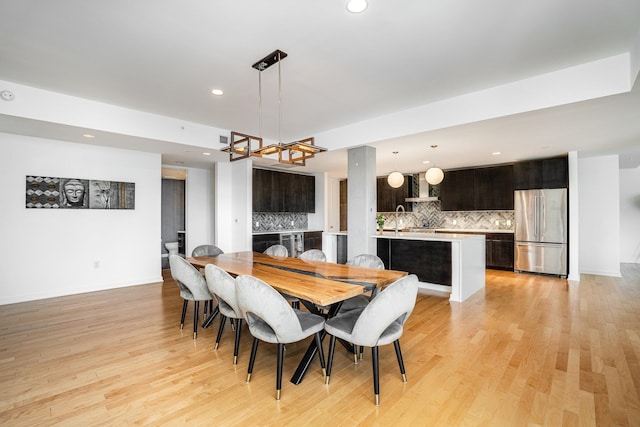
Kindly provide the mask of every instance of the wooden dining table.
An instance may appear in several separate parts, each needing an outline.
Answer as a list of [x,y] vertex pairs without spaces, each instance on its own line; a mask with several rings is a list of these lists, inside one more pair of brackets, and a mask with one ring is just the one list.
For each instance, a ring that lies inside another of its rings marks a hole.
[[[330,317],[336,314],[344,300],[364,293],[367,288],[382,288],[407,275],[407,272],[392,270],[380,270],[320,261],[314,261],[288,257],[281,257],[248,251],[221,254],[215,257],[192,257],[186,259],[197,268],[203,268],[208,264],[216,265],[233,276],[250,275],[262,280],[280,292],[299,298],[310,311],[320,313],[316,307],[330,307],[325,316]],[[316,342],[312,341],[291,380],[295,384],[299,384],[317,351]]]

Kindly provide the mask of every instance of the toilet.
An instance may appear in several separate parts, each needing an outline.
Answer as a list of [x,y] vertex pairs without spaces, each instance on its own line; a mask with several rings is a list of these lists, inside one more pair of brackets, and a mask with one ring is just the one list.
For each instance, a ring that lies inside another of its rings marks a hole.
[[174,255],[178,255],[179,243],[177,242],[168,242],[164,244],[169,253],[169,256]]

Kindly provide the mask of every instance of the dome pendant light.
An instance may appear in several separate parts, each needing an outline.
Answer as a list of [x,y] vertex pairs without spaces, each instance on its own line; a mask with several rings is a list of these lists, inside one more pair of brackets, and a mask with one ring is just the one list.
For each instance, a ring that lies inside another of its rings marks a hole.
[[361,13],[367,8],[368,4],[366,0],[351,0],[347,1],[346,6],[347,10],[352,13]]
[[[404,177],[400,172],[394,171],[389,175],[387,180],[389,185],[394,188],[398,188],[402,186],[404,182]],[[399,153],[395,150],[392,154],[396,155]]]
[[[442,182],[444,178],[444,174],[443,170],[439,168],[434,166],[434,167],[428,169],[425,173],[425,178],[427,182],[431,185],[437,185]],[[433,149],[437,148],[437,145],[430,145]]]

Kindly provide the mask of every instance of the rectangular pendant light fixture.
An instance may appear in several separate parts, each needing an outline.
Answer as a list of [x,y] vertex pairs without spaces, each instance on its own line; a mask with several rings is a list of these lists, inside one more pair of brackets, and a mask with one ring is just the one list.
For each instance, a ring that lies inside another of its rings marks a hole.
[[[284,144],[280,141],[276,144],[271,144],[264,147],[262,137],[258,137],[238,132],[232,131],[229,146],[221,151],[229,152],[230,157],[230,161],[240,160],[251,156],[260,157],[278,154],[278,162],[301,166],[305,166],[306,160],[314,157],[316,153],[327,151],[326,148],[316,146],[312,137]],[[279,50],[274,51],[252,65],[252,68],[256,69],[260,73],[275,64],[280,65],[280,61],[288,56],[286,53]],[[278,91],[280,100],[281,96],[281,82],[280,75],[278,79],[279,83]],[[260,80],[260,111],[262,103],[261,80]],[[278,125],[280,130],[280,112]],[[280,67],[278,71],[280,74]]]

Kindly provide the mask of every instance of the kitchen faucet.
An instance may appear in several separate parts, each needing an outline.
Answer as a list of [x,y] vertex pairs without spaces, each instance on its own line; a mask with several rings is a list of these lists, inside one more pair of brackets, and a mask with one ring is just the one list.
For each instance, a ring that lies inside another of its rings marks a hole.
[[398,211],[401,209],[404,215],[405,211],[405,209],[403,205],[399,205],[396,207],[395,214],[395,234],[397,237],[398,233]]

